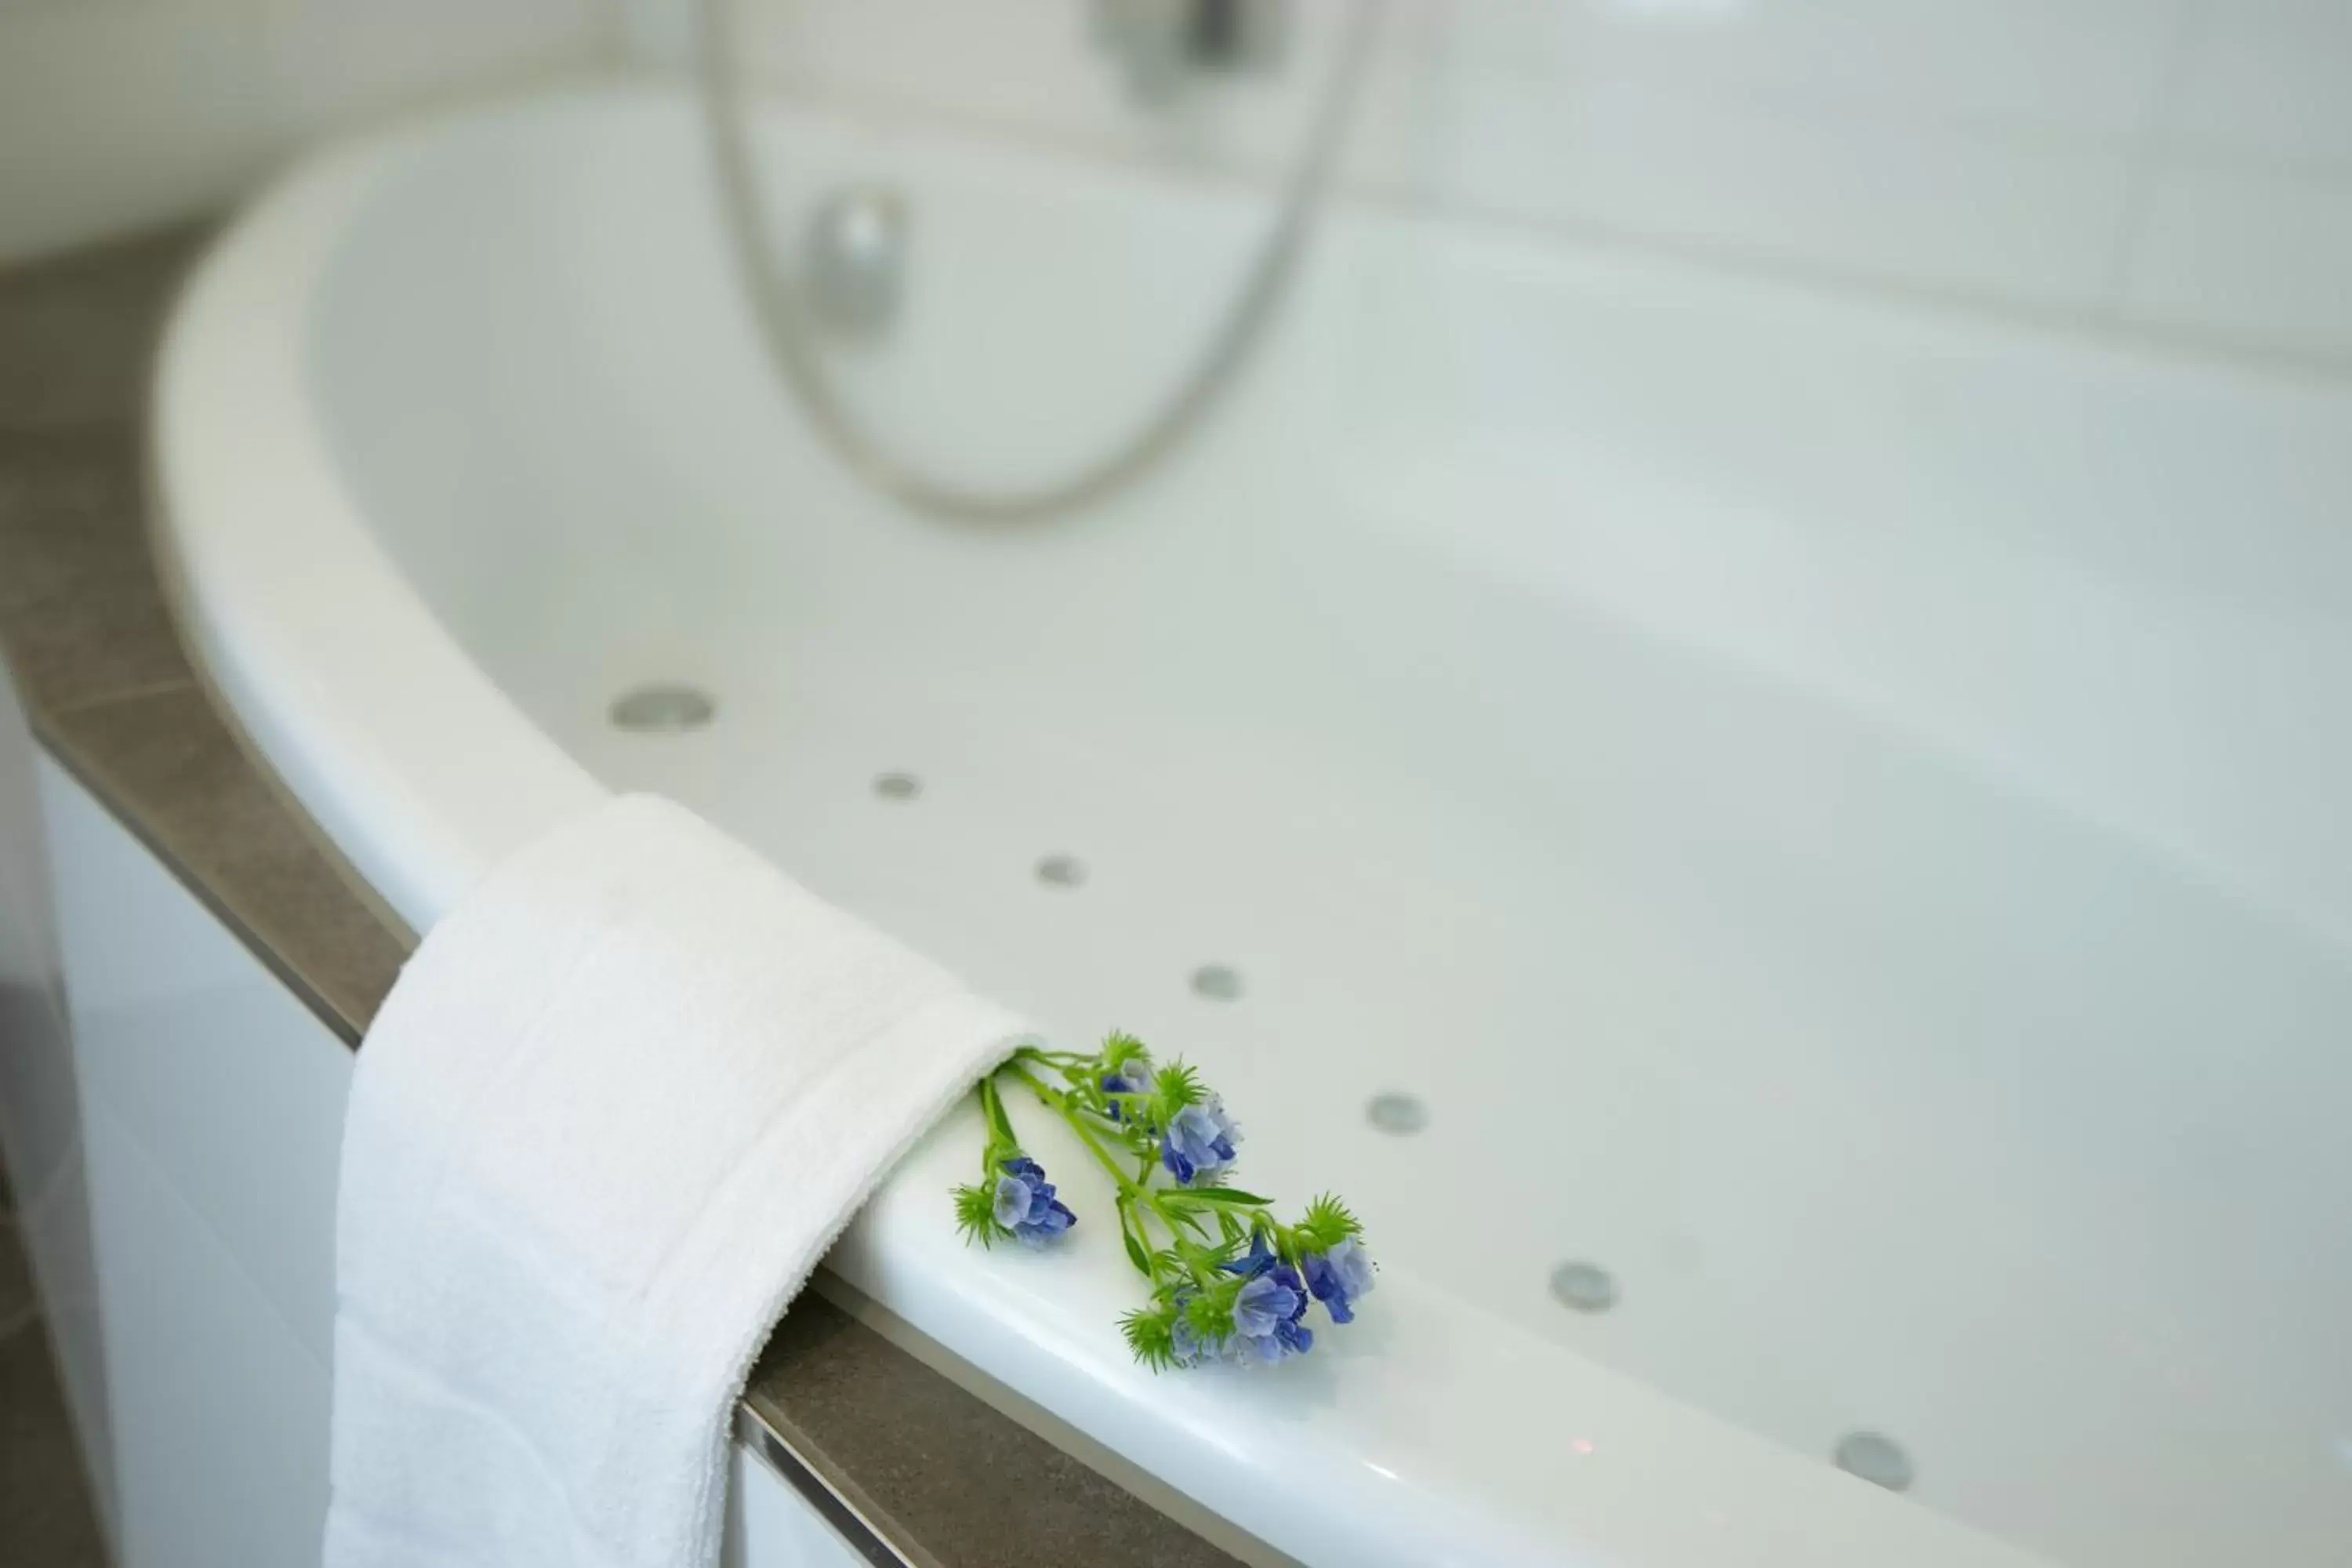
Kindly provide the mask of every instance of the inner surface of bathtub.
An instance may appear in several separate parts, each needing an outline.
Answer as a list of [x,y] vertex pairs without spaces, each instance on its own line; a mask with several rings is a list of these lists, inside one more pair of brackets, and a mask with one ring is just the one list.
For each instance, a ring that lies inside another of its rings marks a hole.
[[[1334,1185],[1372,1220],[1383,1265],[1822,1460],[1852,1432],[1884,1433],[1909,1457],[1917,1502],[2069,1563],[2336,1562],[2352,1523],[2352,1249],[2343,1244],[2352,984],[2352,755],[2327,716],[2352,676],[2352,401],[2337,390],[1566,253],[1420,215],[1336,216],[1264,363],[1175,463],[1102,511],[1027,529],[955,528],[901,514],[844,475],[771,378],[725,267],[688,118],[647,113],[570,127],[602,142],[542,170],[519,133],[364,214],[318,307],[313,371],[338,461],[386,548],[494,679],[604,781],[689,802],[808,882],[1076,1040],[1118,1026],[1199,1062],[1244,1119],[1251,1186],[1299,1196]],[[843,374],[888,438],[974,478],[1045,473],[1117,430],[1184,356],[1252,227],[1249,195],[917,132],[801,117],[770,125],[787,218],[839,184],[882,178],[909,194],[919,248],[902,333],[843,356]],[[652,682],[709,693],[714,721],[681,733],[616,728],[614,700]],[[1606,1271],[1614,1304],[1581,1311],[1553,1288],[1563,1264]]]

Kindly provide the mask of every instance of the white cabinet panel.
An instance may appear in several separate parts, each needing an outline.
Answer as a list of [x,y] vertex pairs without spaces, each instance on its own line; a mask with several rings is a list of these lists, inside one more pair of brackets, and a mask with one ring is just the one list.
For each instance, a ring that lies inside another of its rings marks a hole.
[[102,1107],[85,1102],[120,1500],[119,1548],[122,1568],[316,1568],[327,1498],[328,1376],[162,1173]]
[[118,1547],[125,1568],[292,1568],[316,1563],[325,1508],[335,1158],[350,1055],[160,864],[54,763],[43,760],[39,782],[79,1098],[115,1475]]
[[866,1568],[867,1560],[844,1542],[803,1499],[765,1464],[738,1445],[731,1450],[729,1503],[722,1568]]
[[112,1483],[84,1166],[72,1055],[62,1010],[37,783],[37,749],[6,670],[0,668],[0,1157],[7,1161],[22,1241],[31,1262],[59,1361],[60,1379],[90,1478],[92,1500],[102,1521],[112,1524]]
[[352,1072],[352,1053],[134,840],[53,763],[44,773],[44,792],[58,871],[58,922],[68,975],[68,1005],[85,1094],[107,1107],[323,1365],[331,1356],[334,1200],[343,1108]]

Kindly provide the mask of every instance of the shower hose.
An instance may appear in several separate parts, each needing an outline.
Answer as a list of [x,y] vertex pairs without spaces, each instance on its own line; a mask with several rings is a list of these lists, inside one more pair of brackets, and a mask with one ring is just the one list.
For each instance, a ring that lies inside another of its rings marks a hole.
[[828,377],[797,292],[767,242],[770,216],[749,128],[750,102],[735,33],[740,0],[701,0],[698,10],[702,89],[725,228],[768,355],[825,445],[865,482],[919,511],[956,521],[1011,523],[1048,519],[1107,497],[1150,468],[1185,438],[1236,377],[1262,336],[1297,266],[1349,121],[1383,0],[1355,0],[1345,15],[1327,82],[1286,174],[1278,204],[1248,266],[1188,369],[1116,446],[1046,482],[1005,489],[973,488],[922,470],[890,452],[845,404]]

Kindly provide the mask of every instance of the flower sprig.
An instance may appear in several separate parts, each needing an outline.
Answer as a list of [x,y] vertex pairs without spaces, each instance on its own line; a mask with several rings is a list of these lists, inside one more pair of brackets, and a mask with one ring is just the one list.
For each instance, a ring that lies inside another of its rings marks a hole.
[[967,1239],[989,1247],[1001,1239],[1014,1239],[1032,1246],[1041,1245],[1075,1225],[1075,1214],[1056,1197],[1056,1187],[1046,1180],[1043,1167],[1024,1153],[1012,1129],[992,1079],[982,1079],[978,1090],[990,1135],[982,1158],[982,1170],[991,1180],[954,1189],[958,1226]]
[[1040,1246],[1076,1223],[1042,1169],[1023,1149],[1005,1111],[998,1079],[1018,1085],[1063,1120],[1108,1177],[1126,1255],[1150,1286],[1150,1301],[1122,1317],[1121,1330],[1134,1355],[1155,1371],[1219,1361],[1274,1363],[1311,1350],[1316,1333],[1304,1321],[1310,1301],[1321,1302],[1332,1323],[1348,1323],[1375,1279],[1358,1218],[1336,1195],[1320,1195],[1292,1226],[1275,1217],[1271,1200],[1227,1184],[1243,1131],[1195,1069],[1179,1060],[1160,1066],[1134,1036],[1113,1032],[1093,1054],[1022,1047],[976,1090],[989,1134],[981,1160],[982,1181],[953,1189],[957,1224],[968,1240],[986,1247],[1009,1238]]

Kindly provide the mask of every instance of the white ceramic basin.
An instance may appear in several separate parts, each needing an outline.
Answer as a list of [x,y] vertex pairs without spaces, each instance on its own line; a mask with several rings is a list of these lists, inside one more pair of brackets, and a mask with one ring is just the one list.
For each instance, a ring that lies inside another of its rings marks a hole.
[[[1573,249],[1428,214],[1337,211],[1263,362],[1176,462],[1100,512],[1025,529],[955,528],[894,510],[833,463],[767,369],[725,261],[690,105],[650,88],[578,90],[448,118],[326,151],[254,208],[210,259],[178,315],[161,382],[160,490],[195,641],[246,729],[352,862],[420,929],[505,848],[610,786],[663,790],[1072,1040],[1119,1025],[1200,1062],[1247,1122],[1249,1184],[1295,1197],[1337,1186],[1368,1216],[1385,1273],[1362,1321],[1279,1373],[1154,1378],[1128,1363],[1112,1320],[1135,1296],[1109,1223],[1082,1224],[1066,1258],[967,1254],[944,1203],[976,1135],[958,1121],[920,1149],[839,1248],[835,1268],[941,1344],[1281,1550],[1315,1564],[2340,1564],[2352,1540],[2352,399],[2343,388]],[[891,443],[971,477],[1045,474],[1121,428],[1191,350],[1261,211],[1254,195],[908,127],[781,114],[763,127],[787,214],[855,179],[898,185],[917,221],[910,310],[889,343],[842,356],[852,394]],[[607,705],[656,679],[715,694],[718,722],[687,736],[619,732]],[[1918,1473],[1899,1498],[1833,1469],[1832,1448],[1857,1428],[1892,1436]],[[1574,1259],[1614,1276],[1614,1310],[1570,1311],[1549,1282]],[[1417,1097],[1426,1129],[1399,1137],[1367,1121],[1375,1095]],[[1238,999],[1190,987],[1207,963],[1239,973]],[[1033,874],[1051,854],[1085,861],[1076,889]],[[891,770],[921,778],[913,801],[870,787]]]

